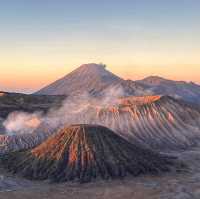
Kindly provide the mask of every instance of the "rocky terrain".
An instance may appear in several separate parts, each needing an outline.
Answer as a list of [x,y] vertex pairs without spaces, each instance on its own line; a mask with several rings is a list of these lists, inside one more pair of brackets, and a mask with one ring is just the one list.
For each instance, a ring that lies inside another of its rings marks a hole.
[[58,109],[46,119],[49,123],[42,122],[32,133],[28,133],[21,135],[0,135],[0,153],[3,153],[35,147],[43,141],[50,135],[66,125],[81,123],[90,124],[102,125],[109,128],[132,143],[137,144],[160,151],[178,150],[187,149],[191,147],[198,146],[200,141],[200,111],[197,107],[171,97],[165,96],[147,96],[143,97],[133,97],[119,98],[110,104],[106,105],[99,104],[100,100],[88,101],[84,101],[83,104],[72,104],[72,111],[69,106]]
[[[94,182],[85,184],[73,183],[50,184],[46,182],[34,181],[26,181],[18,177],[8,174],[4,170],[0,170],[0,175],[4,176],[4,179],[0,178],[0,198],[5,199],[15,198],[18,199],[33,199],[37,198],[48,199],[63,199],[68,198],[75,199],[79,198],[86,199],[90,198],[103,199],[111,199],[109,198],[118,199],[130,198],[135,199],[183,199],[199,199],[200,195],[200,190],[199,186],[200,182],[200,148],[194,148],[190,150],[179,152],[172,152],[168,155],[176,156],[183,162],[187,163],[188,168],[179,173],[172,172],[157,176],[146,175],[144,176],[126,178],[122,180],[102,181]],[[9,184],[9,186],[5,186],[5,184]]]
[[[190,101],[183,96],[181,98],[179,95],[185,95],[190,89],[190,97],[198,98],[198,85],[183,83],[185,82],[175,82],[156,77],[152,77],[139,81],[124,80],[106,70],[105,66],[101,64],[85,64],[63,78],[48,86],[38,92],[34,95],[29,95],[13,93],[0,92],[0,134],[5,134],[6,130],[2,124],[8,115],[14,111],[22,111],[28,113],[34,113],[38,111],[45,115],[53,106],[54,112],[58,112],[58,114],[53,114],[53,117],[50,116],[51,123],[56,123],[58,127],[66,124],[87,123],[103,125],[111,129],[133,143],[138,143],[157,150],[185,149],[192,146],[196,146],[199,142],[199,133],[200,114],[199,107],[190,103],[164,95],[149,96],[148,93],[162,93],[161,91],[170,95]],[[7,135],[0,137],[0,151],[5,152],[9,150],[28,148],[28,143],[31,143],[29,148],[41,143],[44,139],[38,139],[34,140],[34,136],[28,135],[26,141],[26,135],[14,136]],[[79,99],[78,104],[73,104],[76,114],[68,107],[66,109],[63,105],[63,100],[74,95],[75,100]],[[82,99],[81,95],[86,92],[86,98]],[[52,133],[56,129],[49,125]],[[164,89],[159,89],[160,85],[165,86]],[[64,94],[67,96],[61,95],[55,96],[54,94]],[[151,86],[156,87],[156,89],[151,90]],[[143,97],[133,97],[138,95]],[[106,103],[102,105],[105,100]]]
[[97,121],[100,121],[100,124],[107,126],[117,132],[124,137],[133,142],[137,141],[143,145],[149,146],[151,148],[163,150],[166,149],[183,149],[192,146],[197,145],[200,139],[200,110],[188,104],[170,97],[166,96],[148,96],[146,97],[130,97],[121,99],[118,106],[111,107],[103,109],[99,109],[97,112]]
[[[14,173],[18,173],[17,176],[6,172],[2,167],[0,170],[0,199],[21,198],[72,198],[124,198],[173,199],[192,198],[199,199],[200,195],[199,185],[200,181],[199,159],[200,151],[199,145],[200,139],[200,110],[198,106],[200,97],[200,86],[192,82],[174,81],[155,76],[148,77],[140,81],[125,80],[109,72],[103,64],[85,64],[63,78],[44,88],[32,95],[14,93],[0,92],[0,134],[7,133],[2,123],[11,112],[20,111],[28,113],[41,112],[47,122],[40,121],[39,127],[32,133],[13,135],[0,135],[0,153],[3,165]],[[79,101],[83,104],[72,103],[65,105],[62,101],[68,97]],[[52,182],[71,181],[63,184],[49,184],[49,179]],[[64,126],[78,123],[91,125],[73,125],[68,128]],[[24,180],[20,175],[32,179],[32,181]],[[86,185],[77,184],[77,182],[91,182]],[[178,156],[179,161],[170,157]],[[86,94],[84,100],[81,95]],[[162,151],[162,155],[155,152]],[[40,182],[34,180],[48,180]],[[183,162],[184,166],[178,163]],[[156,173],[160,175],[151,175]],[[52,137],[45,141],[50,136]]]
[[[38,111],[46,112],[52,107],[56,106],[60,106],[62,102],[66,97],[67,96],[51,96],[39,95],[41,96],[33,95],[29,95],[17,93],[0,92],[0,122],[2,117],[2,119],[4,119],[11,113],[15,111],[33,112]],[[1,125],[0,128],[1,130]]]
[[178,169],[182,168],[181,163],[177,162],[172,158],[135,145],[131,144],[107,128],[101,126],[91,125],[87,125],[73,125],[62,129],[54,135],[37,147],[31,150],[22,152],[15,152],[7,154],[2,157],[0,162],[5,168],[14,173],[18,173],[29,179],[40,180],[44,180],[49,179],[50,181],[57,182],[71,181],[88,182],[99,179],[110,179],[123,178],[130,175],[135,176],[146,174],[150,174],[155,175],[164,172],[168,172],[172,169]]
[[77,110],[81,109],[70,115],[62,122],[67,122],[68,124],[83,123],[103,125],[111,129],[122,136],[130,142],[135,143],[158,150],[179,150],[198,145],[200,138],[200,110],[193,106],[180,100],[175,99],[167,96],[146,96],[144,97],[133,97],[121,98],[116,101],[113,104],[104,106],[98,101],[84,104],[84,106],[77,107]]

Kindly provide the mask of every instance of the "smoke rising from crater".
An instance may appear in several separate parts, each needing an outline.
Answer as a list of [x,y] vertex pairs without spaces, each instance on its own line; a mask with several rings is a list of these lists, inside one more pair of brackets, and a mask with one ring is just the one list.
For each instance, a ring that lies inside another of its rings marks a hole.
[[5,121],[3,123],[4,128],[5,126],[6,132],[6,133],[10,135],[14,134],[18,134],[31,133],[36,129],[41,122],[41,117],[42,119],[41,113],[37,112],[30,114],[31,113],[21,112],[14,112],[10,114],[9,115]]
[[111,87],[105,92],[104,92],[100,98],[93,97],[88,93],[83,93],[76,96],[69,97],[64,100],[60,108],[51,108],[45,116],[38,112],[33,113],[19,112],[14,112],[9,114],[7,118],[3,123],[7,134],[16,134],[31,133],[43,122],[48,124],[50,128],[55,128],[61,125],[83,123],[95,123],[99,124],[101,123],[95,120],[92,120],[92,116],[89,111],[92,108],[97,109],[101,109],[117,105],[117,98],[124,96],[124,91],[122,87],[115,88]]
[[[53,107],[45,116],[40,113],[26,114],[28,113],[18,113],[14,115],[10,114],[4,123],[8,132],[16,133],[39,132],[43,134],[42,128],[37,128],[40,124],[46,127],[52,132],[49,133],[57,132],[57,130],[65,125],[80,124],[92,124],[101,125],[109,128],[131,142],[142,144],[142,145],[156,149],[170,149],[183,148],[191,146],[195,146],[200,138],[200,111],[193,108],[170,97],[153,96],[124,98],[120,99],[119,98],[127,95],[121,87],[113,87],[98,98],[94,97],[87,93],[71,97],[67,97],[60,108]],[[35,125],[26,125],[31,123],[30,121],[35,120],[35,116],[39,122]],[[46,139],[48,135],[42,140]]]

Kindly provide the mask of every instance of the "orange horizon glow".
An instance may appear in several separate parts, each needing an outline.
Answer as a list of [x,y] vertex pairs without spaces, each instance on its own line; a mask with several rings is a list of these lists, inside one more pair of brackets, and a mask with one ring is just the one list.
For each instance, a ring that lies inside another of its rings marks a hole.
[[[21,92],[30,93],[36,91],[60,78],[61,78],[75,69],[82,64],[75,64],[72,66],[67,66],[55,67],[51,66],[37,67],[14,67],[0,68],[1,72],[0,85],[0,90],[4,91],[17,92]],[[200,76],[199,78],[200,70],[200,65],[191,65],[163,66],[152,66],[126,65],[117,66],[113,64],[107,65],[107,69],[117,75],[125,79],[137,80],[142,79],[148,76],[159,76],[168,79],[179,81],[184,81],[189,82],[191,81],[200,84]]]
[[62,1],[48,1],[21,0],[17,1],[2,1],[0,8],[1,35],[0,40],[0,90],[31,93],[47,85],[64,76],[76,68],[83,64],[90,63],[106,63],[108,70],[121,77],[127,79],[137,80],[153,75],[160,76],[167,79],[194,82],[200,84],[200,36],[200,27],[199,23],[200,19],[200,1],[191,0],[187,1],[174,0],[172,1],[151,1],[147,0],[119,1],[114,0],[104,1]]

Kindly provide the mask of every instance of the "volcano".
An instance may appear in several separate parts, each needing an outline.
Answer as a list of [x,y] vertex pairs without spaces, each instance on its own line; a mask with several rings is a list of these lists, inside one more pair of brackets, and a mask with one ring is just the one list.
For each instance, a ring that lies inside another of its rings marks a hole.
[[111,91],[121,90],[120,97],[135,96],[161,95],[165,95],[173,97],[177,99],[181,99],[194,104],[200,104],[200,85],[193,83],[194,82],[175,81],[156,76],[151,76],[141,80],[131,81],[133,80],[125,80],[117,76],[111,72],[107,70],[105,65],[101,64],[90,63],[88,64],[84,64],[62,78],[41,89],[33,94],[40,95],[55,95],[76,96],[81,93],[85,93],[89,94],[93,96],[101,96],[105,95]]
[[10,171],[21,174],[23,176],[29,179],[44,180],[49,179],[55,182],[71,181],[88,182],[94,179],[110,179],[121,178],[130,175],[136,176],[142,174],[157,174],[161,172],[169,171],[175,163],[170,157],[164,156],[147,149],[131,144],[104,126],[80,124],[82,125],[72,125],[68,127],[65,127],[52,136],[46,141],[34,149],[28,151],[11,153],[3,157],[2,164]]
[[191,106],[191,105],[180,100],[177,100],[171,97],[167,96],[147,96],[145,97],[129,97],[120,99],[118,105],[112,107],[98,109],[95,114],[97,116],[91,118],[90,121],[95,121],[95,117],[97,122],[98,123],[108,127],[119,133],[122,136],[130,141],[139,143],[146,146],[154,149],[165,150],[171,150],[186,149],[186,148],[198,145],[200,141],[200,111],[198,108]]
[[167,96],[146,96],[144,97],[131,97],[121,98],[114,104],[106,106],[102,106],[100,102],[88,105],[80,112],[69,115],[67,119],[67,124],[83,123],[103,125],[111,129],[129,141],[135,144],[135,143],[158,150],[175,150],[184,149],[198,145],[200,141],[200,110],[196,107],[177,99]]
[[81,93],[86,92],[90,94],[94,94],[99,93],[108,86],[122,80],[120,78],[107,70],[105,65],[101,64],[89,63],[91,64],[86,64],[82,65],[64,77],[58,80],[35,93],[35,94],[40,95],[65,95],[69,96],[76,95]]
[[68,104],[71,105],[60,109],[56,109],[56,113],[50,114],[46,121],[50,121],[48,123],[42,122],[36,130],[32,133],[17,135],[0,135],[0,153],[7,153],[11,151],[16,151],[35,147],[45,140],[57,130],[67,125],[68,126],[72,124],[84,124],[101,125],[111,129],[119,135],[133,144],[141,145],[158,151],[179,150],[184,150],[199,145],[200,141],[200,109],[185,102],[168,96],[161,96],[156,96],[132,97],[118,98],[114,101],[111,101],[104,103],[103,100],[99,100],[83,101],[81,100],[74,104]]

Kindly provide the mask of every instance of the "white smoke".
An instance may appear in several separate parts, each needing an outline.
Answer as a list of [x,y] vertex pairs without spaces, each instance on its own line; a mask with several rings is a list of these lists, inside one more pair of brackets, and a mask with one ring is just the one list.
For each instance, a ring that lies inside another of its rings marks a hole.
[[94,116],[90,114],[90,110],[93,109],[103,109],[112,106],[117,106],[118,102],[118,99],[123,96],[124,96],[124,92],[122,88],[120,87],[118,88],[111,88],[99,98],[94,97],[87,93],[83,93],[80,95],[69,97],[64,101],[62,106],[58,109],[52,108],[48,113],[43,120],[43,121],[48,123],[49,124],[54,128],[59,125],[73,124],[88,123],[92,123],[92,118],[90,117]]
[[24,112],[14,112],[10,114],[9,114],[7,118],[3,123],[4,128],[5,127],[7,134],[16,134],[31,133],[37,128],[41,121],[42,115],[41,117],[41,113],[35,112],[37,113],[32,113],[32,114]]
[[59,126],[68,124],[69,125],[73,124],[88,123],[96,123],[100,124],[100,122],[93,120],[92,116],[89,111],[92,108],[99,109],[103,109],[112,106],[117,106],[117,101],[120,97],[124,96],[124,90],[120,87],[112,87],[105,91],[102,96],[98,98],[92,96],[88,93],[83,93],[76,96],[66,98],[66,99],[60,108],[51,108],[48,113],[44,116],[39,112],[32,113],[20,112],[14,112],[8,115],[7,119],[2,123],[5,128],[7,134],[18,134],[31,133],[42,123],[47,123],[50,128],[54,129]]

